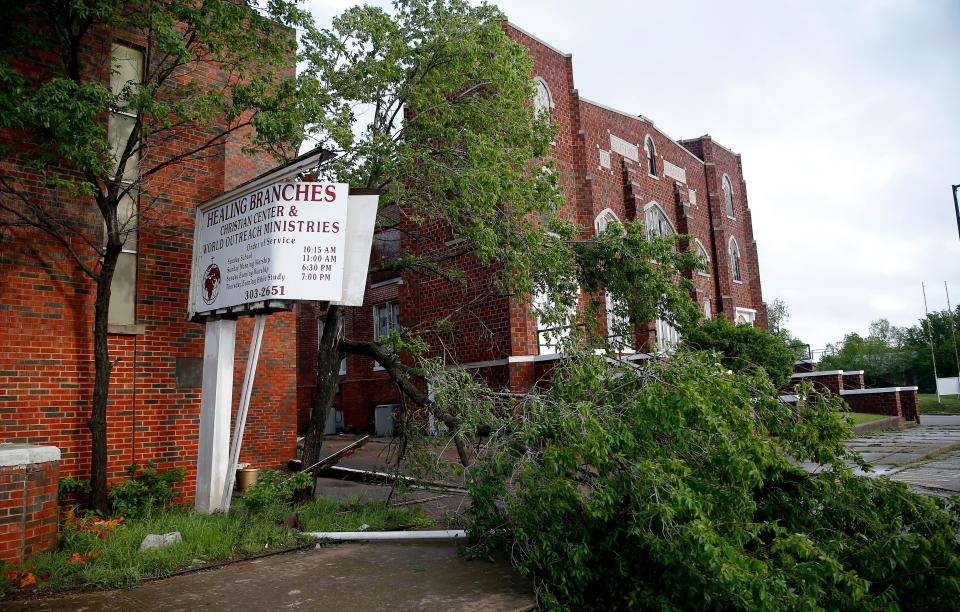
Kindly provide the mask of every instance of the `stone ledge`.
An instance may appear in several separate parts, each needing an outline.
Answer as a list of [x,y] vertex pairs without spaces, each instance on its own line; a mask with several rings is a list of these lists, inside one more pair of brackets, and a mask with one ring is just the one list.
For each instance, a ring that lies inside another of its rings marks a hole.
[[42,446],[18,443],[0,443],[0,467],[6,467],[59,461],[61,454],[59,448],[54,446]]

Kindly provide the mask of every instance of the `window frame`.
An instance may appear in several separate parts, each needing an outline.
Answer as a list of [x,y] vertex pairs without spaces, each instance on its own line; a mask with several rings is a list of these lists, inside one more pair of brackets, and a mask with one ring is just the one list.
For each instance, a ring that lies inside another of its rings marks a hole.
[[[111,298],[108,307],[108,320],[110,325],[121,328],[137,325],[137,306],[139,271],[139,236],[137,219],[139,212],[139,191],[134,188],[139,176],[140,147],[129,157],[121,173],[119,166],[114,168],[114,175],[120,175],[121,184],[126,192],[118,204],[117,214],[121,230],[125,231],[124,240],[111,283]],[[140,65],[135,75],[140,81],[134,85],[142,85],[146,67],[146,54],[142,48],[121,40],[112,40],[111,44],[110,63],[110,87],[112,95],[119,95],[132,80],[118,81],[123,72],[117,67],[117,63],[138,56]],[[108,141],[113,148],[115,142],[118,150],[111,153],[119,156],[129,137],[122,139],[117,137],[117,128],[125,121],[131,119],[136,120],[137,113],[113,107],[108,113],[107,130]],[[126,265],[120,262],[132,260],[131,277],[116,274]],[[126,298],[126,291],[117,286],[118,280],[131,283],[130,297]],[[128,53],[118,54],[117,48],[125,49]],[[129,208],[123,205],[129,199]],[[104,225],[104,240],[106,240],[106,229]],[[125,313],[120,315],[121,308]],[[120,163],[118,158],[114,163]]]
[[732,182],[726,173],[722,175],[721,185],[721,189],[723,193],[725,210],[727,218],[734,220],[736,219],[733,196]]
[[[373,305],[373,329],[374,341],[378,340],[380,337],[400,328],[399,319],[399,302],[394,300],[379,303]],[[388,315],[388,322],[386,334],[381,334],[379,323],[379,313],[382,308],[390,308]],[[374,361],[373,371],[381,371],[386,369],[375,360]]]
[[730,259],[731,277],[734,283],[743,283],[743,279],[741,261],[741,253],[738,242],[732,235],[728,242],[728,255]]
[[647,134],[644,139],[644,148],[647,173],[650,177],[658,178],[657,171],[656,155],[657,155],[655,143],[651,135]]
[[711,276],[712,265],[710,260],[709,253],[704,245],[698,238],[694,238],[694,250],[697,255],[702,255],[704,262],[707,266],[707,270],[698,270],[697,274],[701,276],[707,277]]
[[[554,105],[552,91],[544,78],[538,75],[532,79],[535,85],[535,91],[532,103],[537,118],[545,117],[548,122],[552,122],[552,112]],[[546,106],[541,108],[537,101],[541,99],[539,94],[541,90],[545,93]]]

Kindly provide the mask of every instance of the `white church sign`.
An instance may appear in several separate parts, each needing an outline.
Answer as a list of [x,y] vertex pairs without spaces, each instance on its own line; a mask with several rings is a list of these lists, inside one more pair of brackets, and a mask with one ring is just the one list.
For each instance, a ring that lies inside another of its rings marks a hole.
[[207,312],[267,300],[315,300],[338,301],[342,295],[349,187],[343,183],[279,182],[197,210],[192,312]]

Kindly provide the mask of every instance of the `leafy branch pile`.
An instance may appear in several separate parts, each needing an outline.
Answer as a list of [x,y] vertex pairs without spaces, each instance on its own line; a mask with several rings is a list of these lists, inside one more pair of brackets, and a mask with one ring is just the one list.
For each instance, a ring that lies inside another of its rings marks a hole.
[[[469,516],[474,555],[487,556],[497,548],[508,551],[516,567],[535,579],[540,603],[548,608],[775,609],[947,609],[960,599],[960,513],[956,502],[921,497],[884,478],[855,477],[849,465],[861,463],[840,444],[851,428],[836,397],[815,395],[811,387],[801,387],[799,408],[779,402],[777,389],[763,372],[730,373],[715,354],[681,352],[666,359],[652,359],[640,367],[589,356],[574,356],[559,370],[551,389],[516,406],[523,418],[483,416],[492,433],[488,446],[468,475],[473,504]],[[825,466],[811,474],[797,465],[805,461]]]

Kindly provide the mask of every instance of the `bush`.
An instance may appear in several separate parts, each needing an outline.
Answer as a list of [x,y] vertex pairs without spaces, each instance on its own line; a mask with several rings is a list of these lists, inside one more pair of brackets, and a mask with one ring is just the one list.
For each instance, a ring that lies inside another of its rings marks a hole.
[[[841,400],[829,395],[814,397],[811,385],[798,387],[799,406],[784,404],[765,373],[731,374],[710,355],[679,350],[672,356],[648,360],[644,366],[614,365],[594,357],[571,358],[558,367],[551,389],[524,401],[521,418],[507,416],[493,427],[487,450],[468,473],[473,504],[468,511],[473,556],[489,556],[497,547],[508,553],[521,572],[533,578],[541,607],[563,609],[934,609],[954,609],[960,597],[960,551],[955,537],[960,525],[956,503],[922,497],[884,478],[856,477],[847,464],[860,462],[841,445],[851,426],[839,412]],[[797,466],[804,460],[828,466],[812,475]]]
[[275,470],[265,470],[260,472],[257,484],[245,491],[241,499],[242,505],[250,511],[259,512],[276,504],[289,503],[296,492],[301,490],[310,488],[314,486],[314,481],[312,475],[306,472],[297,472],[289,477]]
[[131,518],[145,516],[153,509],[162,507],[168,504],[173,495],[172,485],[183,481],[186,471],[183,467],[174,468],[161,472],[157,469],[153,463],[149,462],[138,474],[138,466],[135,464],[128,467],[128,479],[118,482],[111,487],[108,497],[114,515]]
[[687,331],[683,341],[690,347],[699,350],[721,353],[724,365],[737,372],[749,372],[761,367],[778,388],[788,383],[792,374],[795,356],[792,350],[784,344],[782,340],[763,329],[744,324],[734,325],[721,315],[713,319],[705,321],[699,326]]

